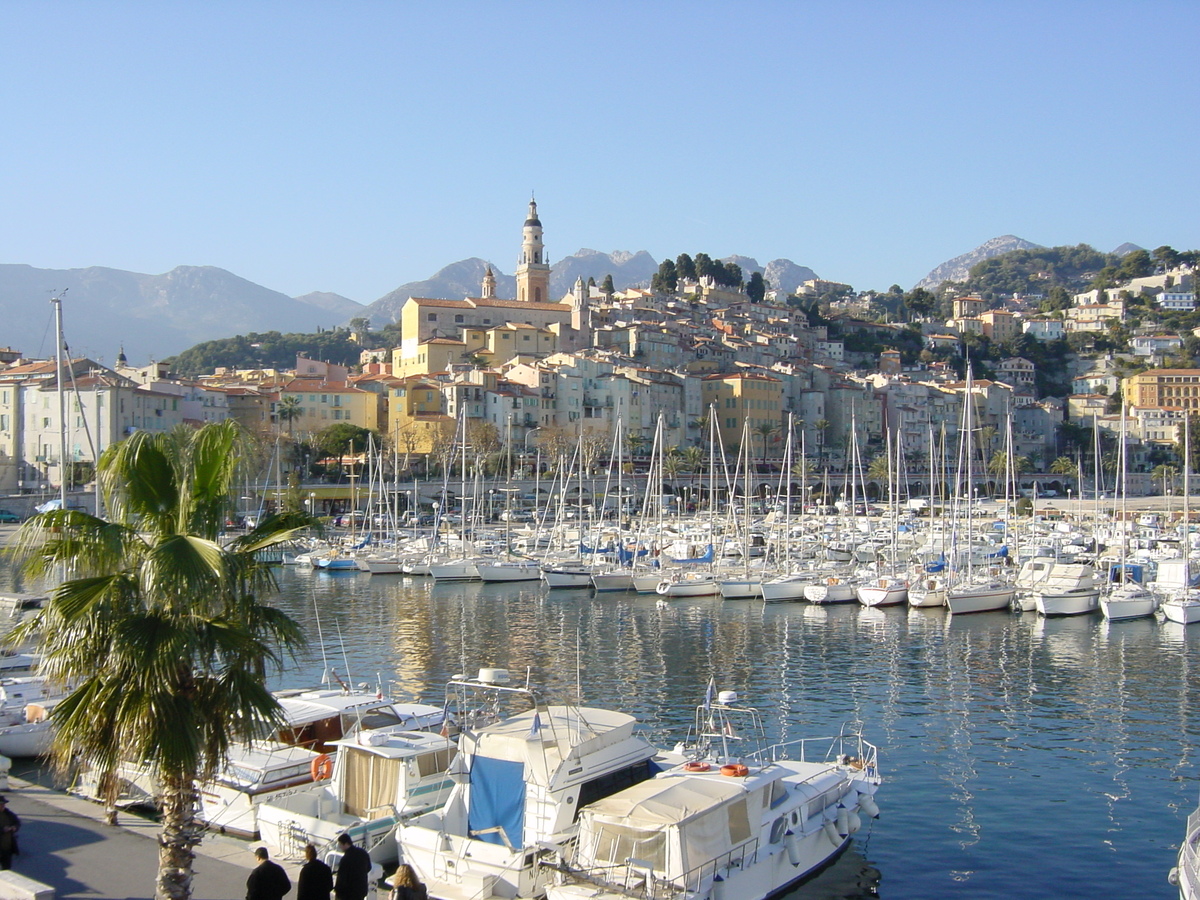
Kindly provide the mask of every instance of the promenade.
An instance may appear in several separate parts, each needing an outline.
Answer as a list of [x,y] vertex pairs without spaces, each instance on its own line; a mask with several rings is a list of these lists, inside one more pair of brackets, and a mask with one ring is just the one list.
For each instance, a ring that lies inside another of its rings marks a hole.
[[[104,824],[100,805],[13,777],[5,794],[9,808],[21,818],[20,855],[14,859],[13,870],[55,888],[57,900],[152,900],[158,861],[158,824],[123,812],[116,827]],[[254,862],[251,850],[259,844],[206,833],[194,863],[193,897],[197,900],[240,900],[245,897],[245,882]],[[295,883],[298,866],[279,859]]]

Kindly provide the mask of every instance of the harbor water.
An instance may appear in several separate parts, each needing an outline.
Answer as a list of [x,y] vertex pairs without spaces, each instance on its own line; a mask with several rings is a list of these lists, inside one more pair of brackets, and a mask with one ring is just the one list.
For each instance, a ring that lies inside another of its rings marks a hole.
[[835,734],[844,722],[860,722],[867,738],[878,745],[883,777],[879,820],[865,823],[850,848],[831,868],[793,894],[798,898],[1064,898],[1177,896],[1167,880],[1189,811],[1197,805],[1200,706],[1191,705],[1192,670],[1200,668],[1200,629],[1161,624],[1149,619],[1110,624],[1095,616],[1058,619],[1003,612],[953,618],[944,611],[700,599],[665,602],[654,596],[547,590],[542,584],[434,583],[428,579],[290,569],[279,571],[278,605],[303,624],[311,645],[276,681],[281,688],[315,684],[326,667],[356,683],[369,682],[402,697],[439,703],[448,678],[487,666],[507,667],[516,681],[528,677],[548,700],[575,699],[636,714],[651,738],[665,746],[683,737],[711,678],[766,713],[772,739]]

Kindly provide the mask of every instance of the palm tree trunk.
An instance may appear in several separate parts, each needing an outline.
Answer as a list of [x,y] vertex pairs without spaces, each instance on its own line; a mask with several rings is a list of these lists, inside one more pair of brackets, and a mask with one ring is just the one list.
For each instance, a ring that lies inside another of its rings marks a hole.
[[193,777],[175,775],[162,776],[162,827],[159,839],[159,866],[154,900],[190,900],[192,895],[193,867],[195,856],[194,848],[200,841],[202,827],[196,817],[198,797]]

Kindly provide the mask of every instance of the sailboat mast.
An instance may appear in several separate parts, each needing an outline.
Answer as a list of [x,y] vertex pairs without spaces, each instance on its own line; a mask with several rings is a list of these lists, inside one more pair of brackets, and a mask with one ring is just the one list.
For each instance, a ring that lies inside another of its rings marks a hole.
[[67,474],[68,470],[67,447],[67,430],[64,353],[64,337],[62,313],[62,296],[58,294],[50,299],[55,309],[57,386],[59,413],[60,474],[60,503],[63,510],[67,509]]

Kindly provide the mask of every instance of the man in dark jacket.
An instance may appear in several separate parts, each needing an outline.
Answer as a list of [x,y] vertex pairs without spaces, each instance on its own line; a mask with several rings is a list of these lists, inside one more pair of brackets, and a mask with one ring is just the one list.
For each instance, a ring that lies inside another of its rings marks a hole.
[[17,840],[17,834],[21,825],[19,817],[9,809],[5,797],[0,796],[0,870],[7,870],[11,868],[12,857],[19,852]]
[[283,868],[269,859],[269,855],[266,847],[259,847],[254,852],[259,862],[248,877],[246,900],[281,900],[291,889],[291,882]]
[[365,900],[369,887],[369,877],[372,864],[369,855],[365,849],[354,845],[349,835],[344,833],[337,838],[338,850],[343,854],[337,870],[334,888],[336,900]]
[[316,848],[311,844],[307,844],[304,849],[306,861],[302,867],[298,876],[296,900],[329,900],[334,883],[332,870],[326,863],[317,857]]

